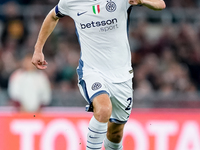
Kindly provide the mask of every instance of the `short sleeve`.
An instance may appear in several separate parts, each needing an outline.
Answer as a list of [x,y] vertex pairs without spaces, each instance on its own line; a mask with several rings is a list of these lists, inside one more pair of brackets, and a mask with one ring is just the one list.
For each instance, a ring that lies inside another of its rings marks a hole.
[[58,4],[55,9],[57,15],[58,11],[61,15],[68,15],[68,9],[69,11],[68,7],[68,3],[67,5],[68,1],[69,0],[60,0]]

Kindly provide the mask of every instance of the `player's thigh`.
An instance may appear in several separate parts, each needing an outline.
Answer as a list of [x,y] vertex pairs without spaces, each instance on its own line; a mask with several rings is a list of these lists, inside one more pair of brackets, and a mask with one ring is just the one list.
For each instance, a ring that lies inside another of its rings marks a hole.
[[121,141],[121,140],[123,136],[123,132],[124,126],[126,124],[117,124],[113,122],[108,122],[107,139],[108,138],[111,142],[118,143]]
[[103,122],[108,122],[109,119],[111,115],[112,111],[112,106],[109,96],[106,94],[101,94],[97,96],[93,99],[93,108],[94,116],[98,121]]

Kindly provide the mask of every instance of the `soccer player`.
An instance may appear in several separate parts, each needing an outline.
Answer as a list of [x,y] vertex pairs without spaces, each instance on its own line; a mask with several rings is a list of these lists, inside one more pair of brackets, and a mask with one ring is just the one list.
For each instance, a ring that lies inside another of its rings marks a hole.
[[88,130],[86,150],[100,150],[104,140],[104,146],[106,150],[122,150],[123,148],[122,144],[123,130],[124,126],[130,116],[133,100],[132,80],[133,72],[131,65],[131,57],[127,34],[127,20],[130,10],[131,5],[143,5],[151,9],[160,10],[165,8],[165,2],[162,0],[88,0],[60,0],[57,6],[50,11],[43,23],[35,46],[35,50],[33,55],[32,62],[38,69],[46,69],[47,62],[44,60],[43,47],[47,39],[54,29],[59,19],[67,15],[73,19],[76,27],[81,49],[81,54],[77,71],[79,79],[78,78],[78,83],[80,91],[83,96],[89,104],[87,108],[88,111],[93,111],[93,116],[90,121]]

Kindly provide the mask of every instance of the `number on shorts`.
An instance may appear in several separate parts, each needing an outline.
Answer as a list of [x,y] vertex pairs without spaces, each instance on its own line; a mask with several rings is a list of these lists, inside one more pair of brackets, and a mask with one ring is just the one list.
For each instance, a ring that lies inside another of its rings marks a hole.
[[125,110],[130,110],[131,109],[132,99],[131,97],[126,100],[129,101],[130,101],[128,105]]

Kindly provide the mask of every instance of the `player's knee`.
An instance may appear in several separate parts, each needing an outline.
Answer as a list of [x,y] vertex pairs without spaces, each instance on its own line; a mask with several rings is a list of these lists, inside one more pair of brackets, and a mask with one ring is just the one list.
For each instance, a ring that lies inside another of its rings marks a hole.
[[104,94],[100,95],[95,98],[94,97],[93,104],[93,109],[94,115],[97,120],[101,122],[108,122],[112,112],[112,105],[110,100],[107,94]]
[[96,108],[94,112],[95,117],[98,121],[103,122],[108,122],[112,112],[112,107],[110,106],[100,106]]

